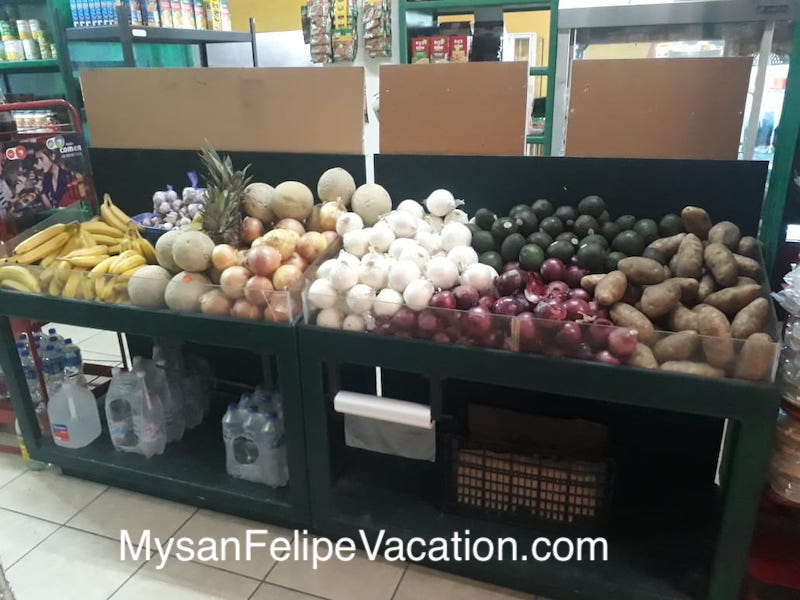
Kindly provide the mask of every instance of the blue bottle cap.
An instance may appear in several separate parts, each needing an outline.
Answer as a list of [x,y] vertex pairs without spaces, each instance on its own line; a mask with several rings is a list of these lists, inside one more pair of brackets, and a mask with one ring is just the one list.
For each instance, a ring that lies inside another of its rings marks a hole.
[[45,349],[45,351],[53,351],[55,349],[53,345],[49,344],[48,344]]
[[65,344],[68,345],[72,344],[73,343],[71,338],[66,338],[64,341]]
[[30,357],[30,352],[29,352],[26,350],[24,350],[24,351],[20,353],[21,358],[26,358]]
[[55,335],[56,333],[56,329],[54,328],[50,328],[48,331],[49,334],[51,335]]

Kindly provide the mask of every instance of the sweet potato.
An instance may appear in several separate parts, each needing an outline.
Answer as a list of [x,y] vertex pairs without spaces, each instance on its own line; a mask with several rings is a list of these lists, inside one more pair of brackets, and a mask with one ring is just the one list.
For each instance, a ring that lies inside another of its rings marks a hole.
[[757,281],[761,281],[761,268],[759,262],[753,259],[737,254],[733,254],[734,258],[738,266],[739,275],[752,278]]
[[688,305],[692,305],[696,303],[699,290],[699,284],[697,280],[692,278],[683,278],[677,277],[671,279],[681,287],[681,303]]
[[648,245],[648,248],[655,250],[664,256],[664,258],[668,260],[672,258],[677,252],[681,242],[686,235],[684,232],[676,235],[657,239]]
[[663,282],[666,278],[666,274],[662,265],[653,259],[642,257],[629,257],[621,260],[617,263],[617,268],[625,274],[629,282],[638,285],[653,285]]
[[751,302],[737,313],[731,324],[731,337],[744,339],[756,333],[762,332],[767,321],[769,313],[769,300],[763,297],[759,297]]
[[633,355],[628,358],[627,363],[628,365],[643,368],[652,369],[656,369],[659,367],[659,363],[655,358],[651,349],[646,344],[638,343]]
[[755,284],[753,285],[746,285],[728,288],[714,292],[705,298],[704,303],[720,310],[726,314],[732,317],[755,299],[761,296],[762,292],[761,286]]
[[653,347],[653,354],[660,363],[671,361],[681,361],[690,360],[697,350],[699,346],[700,338],[696,331],[682,331],[659,340]]
[[720,368],[724,368],[733,362],[735,356],[734,345],[730,332],[730,325],[726,316],[720,310],[706,304],[697,311],[697,318],[698,332],[702,337],[701,341],[706,360],[710,365]]
[[758,284],[758,282],[752,278],[748,277],[739,276],[737,279],[737,286],[741,286],[749,284],[754,284],[752,285]]
[[678,304],[670,313],[667,320],[667,324],[670,330],[678,332],[690,330],[693,331],[697,331],[698,327],[697,322],[697,314],[690,310],[681,304]]
[[736,252],[743,256],[756,259],[760,253],[760,244],[757,239],[751,236],[743,236],[739,242]]
[[681,286],[674,280],[670,279],[659,284],[645,287],[641,300],[642,306],[642,311],[648,318],[652,319],[657,318],[668,313],[680,302],[681,294]]
[[666,371],[688,374],[712,377],[725,377],[725,370],[708,365],[710,364],[688,361],[670,361],[661,365],[659,369]]
[[694,234],[687,234],[681,243],[677,255],[676,268],[673,272],[674,275],[680,277],[691,277],[696,279],[700,279],[702,275],[703,263],[703,245],[700,239]]
[[770,336],[764,333],[754,333],[747,338],[740,351],[732,375],[737,378],[755,381],[762,381],[768,376],[773,365],[776,347]]
[[721,243],[731,250],[735,252],[738,248],[741,237],[741,232],[738,226],[729,221],[723,221],[714,225],[708,232],[708,240],[713,243]]
[[738,274],[738,266],[730,249],[722,243],[712,242],[704,249],[704,260],[712,275],[719,285],[723,287],[729,287],[736,285]]
[[605,274],[590,274],[592,275],[587,275],[582,278],[580,283],[582,288],[592,293],[601,279],[602,280],[605,276]]
[[702,240],[706,238],[712,226],[711,220],[708,214],[704,209],[698,207],[688,206],[681,211],[681,217],[686,231],[695,235]]
[[601,305],[609,306],[623,299],[627,286],[627,279],[625,274],[619,270],[615,270],[605,275],[597,284],[594,291],[595,298]]
[[716,291],[717,285],[714,277],[710,274],[705,274],[701,279],[699,283],[697,298],[697,302],[703,302],[707,296]]
[[655,330],[651,321],[642,313],[633,306],[622,302],[611,305],[610,312],[611,319],[614,324],[625,327],[629,327],[637,330],[639,340],[647,345],[651,345],[654,341],[656,337]]

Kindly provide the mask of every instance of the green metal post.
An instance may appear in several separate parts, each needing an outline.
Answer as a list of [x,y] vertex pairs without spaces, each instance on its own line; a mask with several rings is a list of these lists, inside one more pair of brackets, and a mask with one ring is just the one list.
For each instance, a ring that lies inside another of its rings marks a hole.
[[548,59],[547,92],[545,116],[544,147],[544,156],[550,156],[552,147],[553,117],[555,98],[555,86],[556,64],[558,25],[558,0],[552,0],[550,11],[550,30],[548,44]]
[[407,9],[407,0],[399,0],[398,11],[399,26],[398,33],[400,37],[399,42],[399,60],[400,64],[405,64],[409,63],[408,46],[407,19],[406,13]]

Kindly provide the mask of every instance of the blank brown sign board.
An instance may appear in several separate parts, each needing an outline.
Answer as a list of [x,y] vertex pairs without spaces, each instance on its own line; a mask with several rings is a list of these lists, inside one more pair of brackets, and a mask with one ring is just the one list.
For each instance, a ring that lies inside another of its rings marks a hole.
[[620,60],[582,60],[573,62],[566,144],[566,156],[704,159],[736,159],[743,119],[752,58],[726,58],[636,59]]
[[380,68],[380,152],[388,154],[513,155],[523,154],[526,123],[527,80],[527,65],[522,62],[498,63],[386,65]]
[[281,152],[362,154],[365,97],[363,68],[189,68],[185,69],[94,69],[81,71],[81,81],[93,146],[109,148],[199,149],[206,139],[218,150]]

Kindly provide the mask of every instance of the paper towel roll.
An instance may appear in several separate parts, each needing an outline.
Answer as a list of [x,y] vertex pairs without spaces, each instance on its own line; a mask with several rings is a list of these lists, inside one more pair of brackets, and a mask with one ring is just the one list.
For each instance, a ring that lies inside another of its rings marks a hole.
[[334,407],[337,412],[365,417],[427,429],[431,429],[433,425],[430,407],[412,402],[346,391],[339,391],[334,398]]

